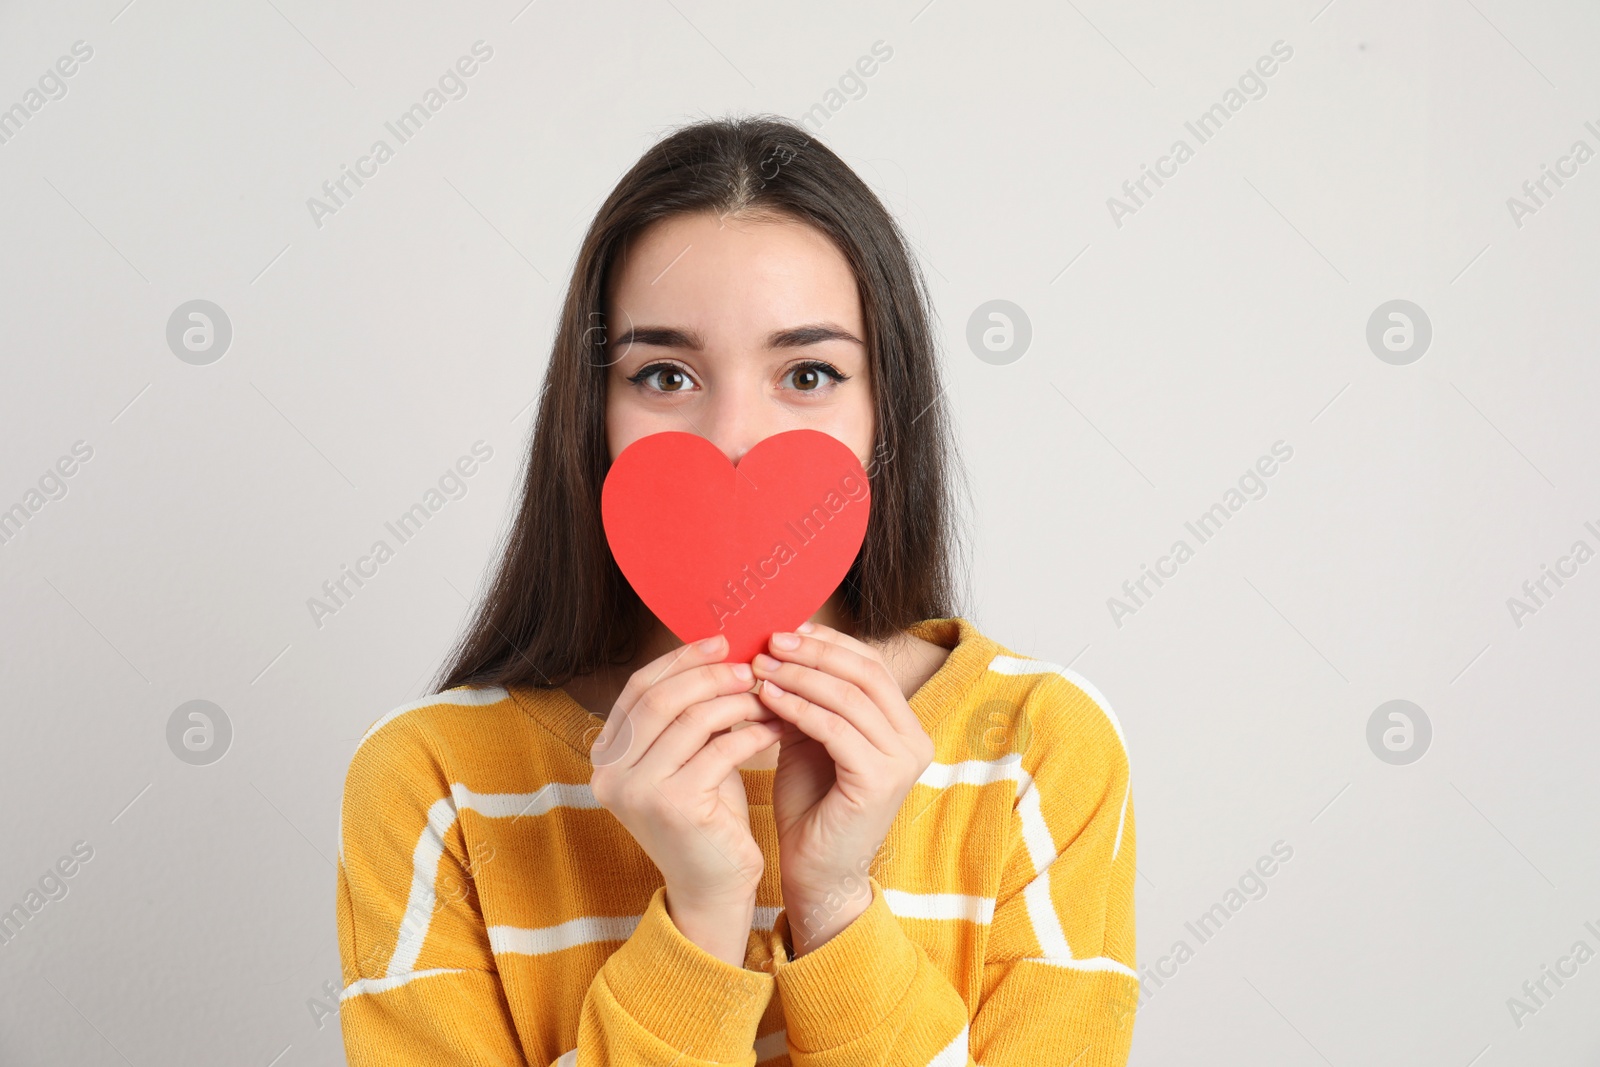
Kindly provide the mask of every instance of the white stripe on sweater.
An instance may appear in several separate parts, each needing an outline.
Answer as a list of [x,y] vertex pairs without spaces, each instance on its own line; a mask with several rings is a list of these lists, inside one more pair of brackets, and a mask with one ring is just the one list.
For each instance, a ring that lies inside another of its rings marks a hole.
[[[530,928],[500,925],[488,928],[492,952],[528,955],[542,955],[589,943],[627,940],[643,917],[642,915],[579,917],[548,927]],[[985,924],[991,922],[995,903],[994,898],[956,894],[920,894],[885,888],[883,893],[892,913],[904,917],[926,919],[960,919]],[[777,907],[756,907],[751,929],[769,932],[782,910]]]
[[[1036,659],[998,655],[990,664],[988,669],[997,673],[1009,675],[1026,675],[1048,673],[1059,675],[1081,690],[1107,718],[1117,737],[1123,752],[1125,762],[1130,765],[1126,741],[1119,720],[1109,702],[1089,681],[1067,667]],[[1131,788],[1125,787],[1113,851],[1112,860],[1116,858],[1120,849]]]
[[1026,958],[1019,961],[1045,964],[1069,969],[1085,971],[1111,971],[1137,980],[1138,976],[1135,971],[1126,965],[1110,957],[1097,957],[1085,959],[1079,959],[1055,957],[1042,957],[1038,958]]
[[440,861],[445,851],[444,836],[455,822],[456,810],[451,798],[442,798],[430,807],[427,822],[413,851],[413,876],[406,909],[399,928],[396,947],[385,973],[390,976],[396,976],[412,970],[422,949],[437,902],[434,888]]
[[340,993],[340,1002],[365,994],[384,992],[407,984],[418,979],[436,975],[464,973],[460,968],[435,968],[426,970],[370,979],[360,979],[352,983]]
[[510,953],[525,955],[540,955],[552,953],[580,945],[598,942],[627,940],[642,919],[642,915],[628,916],[582,916],[552,926],[537,928],[525,928],[501,925],[488,927],[488,933],[491,949],[495,954]]
[[969,1026],[963,1023],[962,1029],[950,1043],[930,1060],[928,1067],[965,1067],[969,1059]]
[[[489,706],[509,698],[509,693],[504,687],[489,687],[481,689],[474,689],[462,686],[453,688],[397,707],[385,714],[366,731],[358,743],[357,750],[386,725],[407,712],[438,705]],[[341,800],[337,817],[337,851],[340,864],[344,862],[344,838],[342,826],[343,804]]]
[[897,916],[920,919],[949,920],[959,919],[981,924],[991,923],[996,901],[992,897],[949,893],[913,893],[896,889],[882,888],[882,893],[891,912]]
[[[541,955],[588,943],[627,939],[644,917],[640,915],[580,917],[548,927],[532,928],[499,925],[488,928],[492,952],[530,955]],[[758,906],[755,910],[751,928],[758,931],[770,931],[782,909],[777,907]]]
[[[1130,967],[1108,957],[1074,958],[1058,913],[1051,897],[1049,867],[1056,858],[1055,844],[1042,814],[1041,798],[1032,776],[1020,770],[1017,810],[1022,821],[1022,833],[1035,869],[1035,877],[1023,891],[1025,906],[1044,957],[1035,961],[1080,970],[1108,970],[1138,978]],[[1057,674],[1073,684],[1088,697],[1107,718],[1115,733],[1127,762],[1126,741],[1118,719],[1110,704],[1094,686],[1075,672],[1054,663],[1021,657],[997,656],[990,664],[990,671],[1013,676],[1046,673]],[[1131,781],[1125,786],[1112,855],[1113,862],[1120,851],[1131,788]]]
[[1016,657],[996,655],[987,669],[996,673],[1014,676],[1051,673],[1061,676],[1081,690],[1106,716],[1112,726],[1127,758],[1127,748],[1125,739],[1119,720],[1109,702],[1092,683],[1071,669],[1054,663],[1027,657]]
[[476,689],[463,686],[453,688],[438,694],[427,696],[395,708],[383,716],[368,729],[361,739],[362,745],[386,725],[405,713],[437,705],[486,706],[506,700],[510,694],[504,687],[491,687]]
[[461,783],[452,783],[451,792],[458,809],[469,809],[489,818],[516,818],[542,815],[557,807],[592,809],[601,807],[588,784],[558,783],[552,782],[531,793],[477,793]]
[[1021,753],[1009,753],[994,760],[967,760],[955,763],[931,762],[915,783],[939,790],[959,784],[983,786],[1006,780],[1019,780],[1022,774]]
[[[477,793],[461,782],[450,786],[458,808],[470,808],[489,818],[517,818],[527,815],[542,815],[556,807],[584,808],[591,809],[600,807],[588,783],[550,783],[531,793]],[[1029,776],[1022,768],[1020,753],[1009,753],[995,760],[968,760],[955,763],[931,762],[916,783],[938,790],[960,784],[983,786],[1007,780],[1025,782]]]

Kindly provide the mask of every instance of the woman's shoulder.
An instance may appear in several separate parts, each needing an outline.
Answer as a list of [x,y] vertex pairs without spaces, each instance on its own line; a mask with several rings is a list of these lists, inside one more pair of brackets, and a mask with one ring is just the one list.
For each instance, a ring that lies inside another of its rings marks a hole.
[[515,710],[512,694],[505,687],[462,685],[407,702],[391,709],[372,722],[361,736],[352,757],[352,762],[403,749],[420,747],[430,741],[443,745],[465,742],[483,736],[485,726],[507,717]]
[[1052,660],[1017,654],[1001,645],[989,665],[989,672],[1003,678],[1020,680],[1024,683],[1029,705],[1040,711],[1050,709],[1059,714],[1070,712],[1084,715],[1107,726],[1119,740],[1123,737],[1120,720],[1111,702],[1096,684],[1074,669]]
[[1127,763],[1127,745],[1120,718],[1107,695],[1085,675],[1057,659],[1023,654],[986,636],[973,627],[970,638],[980,650],[984,665],[970,697],[978,722],[990,722],[1003,714],[1011,724],[1013,738],[1036,754],[1059,749],[1075,750],[1082,758],[1094,755],[1086,749],[1098,750],[1104,763]]
[[440,783],[470,782],[472,788],[502,791],[526,787],[533,779],[552,780],[571,774],[565,765],[580,757],[584,744],[585,715],[555,691],[493,685],[460,685],[392,708],[369,725],[350,757],[347,780],[386,778],[426,792],[437,792]]
[[[547,691],[488,685],[462,685],[392,708],[369,725],[350,757],[341,800],[341,855],[346,834],[391,833],[394,825],[433,821],[461,806],[474,806],[487,798],[531,796],[555,782],[577,788],[588,781],[574,742],[560,733],[562,702]],[[573,722],[574,738],[583,736]]]

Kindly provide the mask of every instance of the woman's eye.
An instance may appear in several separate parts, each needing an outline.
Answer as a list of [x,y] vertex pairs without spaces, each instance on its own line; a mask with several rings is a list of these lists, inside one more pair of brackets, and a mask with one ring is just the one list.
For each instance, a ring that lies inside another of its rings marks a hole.
[[790,374],[793,378],[795,388],[800,391],[819,391],[830,381],[837,382],[846,380],[846,376],[830,365],[822,362],[808,362],[791,369]]
[[637,385],[653,378],[658,379],[653,387],[654,391],[666,393],[684,391],[691,381],[681,368],[673,364],[659,363],[647,366],[626,380]]

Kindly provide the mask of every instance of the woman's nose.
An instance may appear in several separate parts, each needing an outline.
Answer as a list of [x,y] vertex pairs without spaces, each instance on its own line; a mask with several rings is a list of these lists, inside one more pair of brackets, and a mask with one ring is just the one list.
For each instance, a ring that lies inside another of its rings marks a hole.
[[773,418],[763,397],[759,395],[727,392],[716,398],[705,412],[705,420],[700,427],[700,432],[719,448],[732,464],[737,465],[754,446],[766,437],[781,430]]

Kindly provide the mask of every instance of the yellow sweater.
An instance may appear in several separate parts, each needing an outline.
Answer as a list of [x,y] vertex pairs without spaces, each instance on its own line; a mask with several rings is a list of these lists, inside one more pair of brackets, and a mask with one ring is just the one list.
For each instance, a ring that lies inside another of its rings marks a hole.
[[1124,738],[1112,708],[1086,680],[1055,664],[1014,655],[959,617],[921,622],[911,632],[954,651],[909,703],[936,746],[935,759],[909,793],[861,890],[872,894],[865,912],[820,947],[791,962],[772,806],[773,770],[743,770],[753,836],[766,856],[744,968],[734,967],[683,937],[666,913],[661,873],[622,825],[592,797],[588,745],[601,722],[559,689],[461,687],[394,709],[368,729],[348,767],[341,812],[336,916],[344,975],[339,1016],[351,1067],[474,1065],[769,1065],[773,1067],[1123,1065],[1128,1057],[1138,993],[1134,945],[1134,821]]

